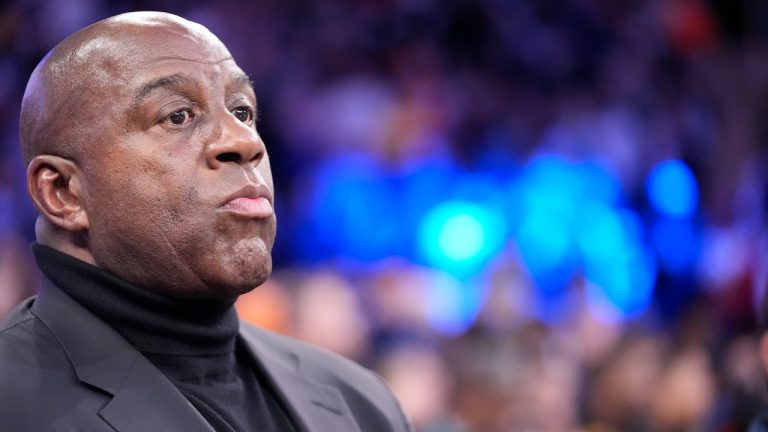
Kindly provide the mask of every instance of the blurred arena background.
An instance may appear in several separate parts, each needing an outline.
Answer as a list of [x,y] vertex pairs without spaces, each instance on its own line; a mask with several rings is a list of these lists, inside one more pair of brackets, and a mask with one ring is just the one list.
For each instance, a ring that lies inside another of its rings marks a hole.
[[25,172],[18,150],[18,109],[28,75],[49,48],[75,30],[112,14],[141,9],[170,11],[206,25],[227,44],[240,66],[252,76],[260,106],[259,129],[270,151],[277,190],[278,231],[274,275],[268,283],[239,300],[241,317],[332,349],[379,371],[395,390],[418,429],[425,432],[586,431],[740,431],[764,406],[765,381],[758,358],[756,325],[768,261],[765,211],[768,192],[768,3],[760,1],[696,0],[330,0],[187,1],[17,0],[0,5],[0,318],[35,289],[38,277],[28,246],[34,237],[34,210],[25,192]]

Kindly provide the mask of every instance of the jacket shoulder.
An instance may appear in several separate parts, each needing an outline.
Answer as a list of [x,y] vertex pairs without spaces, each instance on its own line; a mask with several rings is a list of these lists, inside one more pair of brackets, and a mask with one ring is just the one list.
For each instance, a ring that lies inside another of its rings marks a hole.
[[[402,431],[411,430],[398,402],[388,386],[379,375],[351,360],[320,347],[242,322],[241,331],[252,343],[261,344],[259,351],[272,353],[274,358],[279,358],[286,362],[294,363],[302,375],[315,381],[338,389],[347,403],[354,416],[364,420],[373,415],[383,415],[387,423],[393,426],[393,430]],[[262,358],[262,362],[267,360]]]
[[0,324],[0,376],[0,380],[6,381],[14,379],[20,379],[29,380],[30,376],[25,376],[20,372],[33,371],[39,373],[46,370],[56,369],[51,366],[59,363],[68,364],[66,357],[58,342],[54,336],[47,328],[31,311],[31,306],[35,298],[22,303],[7,316]]
[[291,355],[299,364],[302,372],[312,378],[328,384],[350,381],[356,384],[372,384],[368,382],[373,380],[376,388],[382,384],[376,374],[368,369],[349,359],[325,349],[288,336],[243,323],[240,330],[249,335],[254,339],[274,352],[283,355]]
[[53,430],[55,425],[69,425],[75,430],[101,430],[103,421],[98,417],[98,412],[105,403],[105,396],[82,385],[66,352],[52,331],[32,311],[33,298],[22,303],[0,323],[0,401],[0,424],[13,426],[15,430],[44,431]]
[[58,386],[62,383],[76,383],[72,368],[65,354],[53,335],[42,322],[30,312],[31,299],[21,304],[0,323],[0,386],[3,390],[0,394],[0,421],[4,423],[12,421],[16,424],[22,424],[35,417],[41,417],[40,400],[48,394],[55,394]]

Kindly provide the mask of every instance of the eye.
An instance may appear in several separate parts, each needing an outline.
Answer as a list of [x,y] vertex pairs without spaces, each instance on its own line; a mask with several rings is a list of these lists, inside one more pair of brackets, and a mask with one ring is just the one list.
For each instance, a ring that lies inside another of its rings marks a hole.
[[248,107],[242,106],[240,107],[234,108],[231,112],[237,119],[244,123],[251,123],[254,117],[252,109]]
[[185,108],[184,109],[180,109],[173,112],[166,117],[166,121],[170,122],[173,125],[181,125],[185,124],[190,121],[193,116],[192,112],[189,109]]

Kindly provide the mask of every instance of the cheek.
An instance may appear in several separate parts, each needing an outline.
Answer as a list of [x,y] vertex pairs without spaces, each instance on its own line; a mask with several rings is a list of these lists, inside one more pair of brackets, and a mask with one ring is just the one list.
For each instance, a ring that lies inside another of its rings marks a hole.
[[111,225],[110,229],[118,232],[124,229],[129,231],[138,230],[132,235],[140,235],[141,230],[154,231],[158,224],[164,229],[173,229],[183,221],[187,203],[194,203],[197,199],[196,191],[190,187],[185,187],[179,173],[172,173],[159,167],[144,163],[132,167],[126,166],[116,168],[108,167],[102,171],[105,175],[96,177],[89,191],[91,205],[88,211],[94,225]]

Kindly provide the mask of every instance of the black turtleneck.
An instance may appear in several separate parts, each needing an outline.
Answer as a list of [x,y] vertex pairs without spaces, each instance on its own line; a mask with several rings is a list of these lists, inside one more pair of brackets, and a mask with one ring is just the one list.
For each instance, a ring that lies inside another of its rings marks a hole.
[[106,271],[45,246],[34,243],[32,248],[38,265],[46,276],[58,287],[121,334],[146,357],[175,385],[217,432],[247,432],[292,431],[296,430],[261,370],[251,361],[238,337],[239,322],[232,301],[220,301],[170,298],[135,286]]

